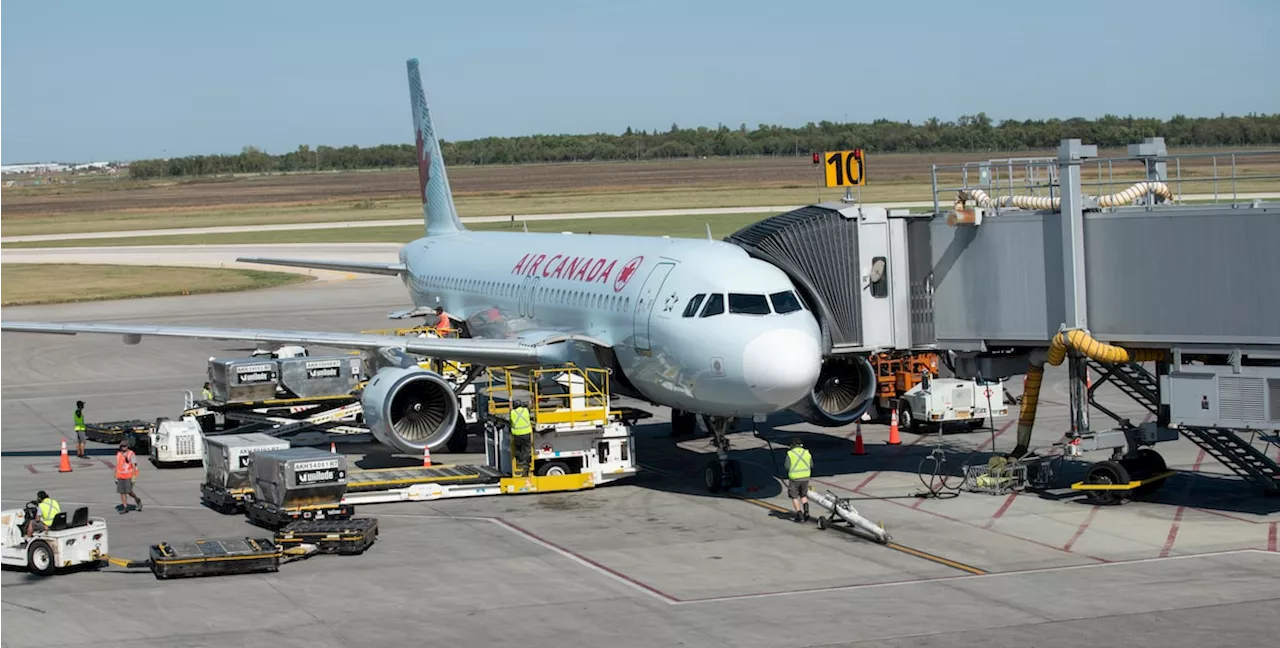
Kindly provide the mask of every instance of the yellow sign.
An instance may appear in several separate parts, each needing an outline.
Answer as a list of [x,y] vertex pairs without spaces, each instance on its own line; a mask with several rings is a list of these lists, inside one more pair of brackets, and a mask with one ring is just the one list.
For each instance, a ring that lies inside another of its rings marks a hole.
[[840,187],[858,186],[864,184],[865,157],[861,148],[852,150],[829,152],[824,153],[824,169],[826,188]]

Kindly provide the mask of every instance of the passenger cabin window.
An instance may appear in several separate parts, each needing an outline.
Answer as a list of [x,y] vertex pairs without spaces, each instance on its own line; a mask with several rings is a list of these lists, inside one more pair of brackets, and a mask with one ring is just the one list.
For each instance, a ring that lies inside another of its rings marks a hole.
[[728,295],[729,311],[732,314],[740,314],[767,315],[771,313],[770,306],[764,294],[739,294],[731,293]]
[[801,310],[802,307],[798,299],[792,291],[785,291],[781,292],[770,294],[774,312],[783,314]]
[[704,318],[724,313],[724,295],[716,293],[709,296],[706,301],[706,304],[700,316]]
[[690,300],[683,313],[683,317],[692,317],[696,314],[698,309],[705,297],[705,294],[697,294]]

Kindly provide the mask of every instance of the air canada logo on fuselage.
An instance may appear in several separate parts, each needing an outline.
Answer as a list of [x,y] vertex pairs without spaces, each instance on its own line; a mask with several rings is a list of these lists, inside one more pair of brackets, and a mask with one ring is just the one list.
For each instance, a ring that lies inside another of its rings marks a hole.
[[622,291],[639,268],[643,262],[644,256],[637,256],[628,261],[619,272],[617,277],[614,282],[613,289],[615,293]]

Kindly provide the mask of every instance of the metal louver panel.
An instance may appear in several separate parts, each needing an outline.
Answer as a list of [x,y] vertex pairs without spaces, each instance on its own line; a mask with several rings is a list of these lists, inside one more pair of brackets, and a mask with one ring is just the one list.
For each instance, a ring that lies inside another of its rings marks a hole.
[[838,211],[818,206],[808,206],[768,218],[743,228],[724,239],[745,249],[751,256],[770,263],[784,271],[804,294],[804,299],[816,313],[829,351],[831,347],[860,345],[862,341],[860,292],[859,288],[858,225],[856,220],[843,218]]

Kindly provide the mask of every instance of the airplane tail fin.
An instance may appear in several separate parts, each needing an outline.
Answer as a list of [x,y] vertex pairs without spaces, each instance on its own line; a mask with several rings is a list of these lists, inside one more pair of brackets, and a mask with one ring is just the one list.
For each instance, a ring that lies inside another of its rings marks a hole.
[[434,132],[422,85],[418,59],[407,60],[407,68],[414,127],[420,187],[423,204],[426,235],[433,235],[453,233],[465,230],[456,211],[446,173],[445,166],[438,140]]

